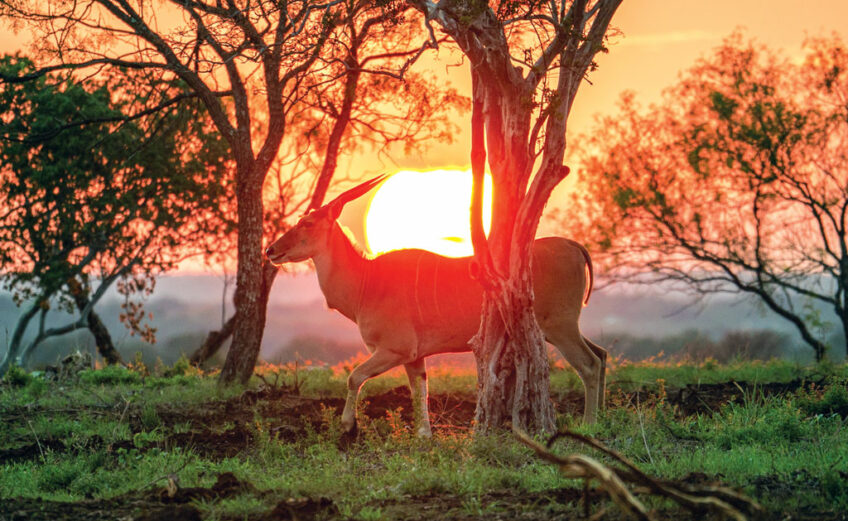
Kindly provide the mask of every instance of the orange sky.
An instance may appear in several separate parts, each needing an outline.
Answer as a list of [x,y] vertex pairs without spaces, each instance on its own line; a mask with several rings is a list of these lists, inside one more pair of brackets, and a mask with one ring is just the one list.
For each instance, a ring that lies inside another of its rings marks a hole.
[[[624,0],[612,23],[623,33],[610,48],[609,54],[599,56],[598,61],[600,68],[589,77],[593,84],[581,86],[569,123],[569,139],[589,129],[594,115],[612,110],[619,95],[625,88],[636,91],[640,100],[645,103],[657,100],[662,89],[673,83],[681,70],[685,69],[715,46],[736,28],[743,28],[746,34],[774,48],[782,48],[788,55],[799,55],[805,35],[828,34],[835,31],[848,41],[848,0],[710,0]],[[460,119],[462,131],[453,145],[434,145],[426,154],[416,157],[405,157],[396,153],[397,166],[385,163],[372,155],[363,155],[341,162],[340,167],[351,177],[363,177],[404,167],[418,169],[458,166],[467,167],[469,145],[469,122],[467,116]],[[446,64],[457,63],[458,57],[443,50],[440,55],[429,58],[420,65],[439,74],[443,72]],[[447,69],[453,84],[466,93],[470,93],[470,81],[466,68],[454,67]],[[16,36],[0,28],[0,51],[8,52],[20,47],[23,36]],[[570,177],[554,194],[553,205],[559,203],[575,179]],[[360,216],[352,217],[364,205],[356,205],[348,215],[348,223],[353,229]]]

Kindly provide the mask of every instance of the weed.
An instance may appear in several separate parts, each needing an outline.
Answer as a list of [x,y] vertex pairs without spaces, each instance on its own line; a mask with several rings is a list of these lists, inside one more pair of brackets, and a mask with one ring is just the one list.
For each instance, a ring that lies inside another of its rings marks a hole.
[[161,424],[161,421],[155,405],[146,401],[142,407],[140,414],[140,421],[143,427],[148,430],[153,430]]
[[355,519],[362,521],[378,521],[383,519],[383,514],[381,509],[376,507],[365,506],[356,514]]

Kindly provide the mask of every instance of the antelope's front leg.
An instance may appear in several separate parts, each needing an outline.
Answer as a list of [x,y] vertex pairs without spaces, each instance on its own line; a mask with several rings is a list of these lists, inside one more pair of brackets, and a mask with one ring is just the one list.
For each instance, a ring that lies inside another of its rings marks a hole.
[[357,429],[356,412],[359,391],[365,381],[405,362],[404,360],[394,353],[386,351],[381,351],[378,347],[368,359],[353,370],[348,379],[348,393],[342,417],[342,427],[344,433],[350,435],[355,433]]
[[426,370],[425,361],[423,358],[404,365],[409,381],[413,405],[414,417],[414,426],[419,437],[424,437],[428,438],[432,435],[429,417],[428,402],[428,384]]

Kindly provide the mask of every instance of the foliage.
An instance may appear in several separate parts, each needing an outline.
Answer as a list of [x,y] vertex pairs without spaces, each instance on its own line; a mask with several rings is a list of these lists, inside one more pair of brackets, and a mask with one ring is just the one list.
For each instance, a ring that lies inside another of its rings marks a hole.
[[[72,77],[43,76],[31,82],[3,84],[0,113],[6,122],[2,132],[3,202],[8,211],[3,221],[1,258],[19,302],[60,286],[77,271],[85,280],[130,263],[144,267],[129,274],[167,268],[202,245],[196,242],[220,199],[226,195],[218,179],[224,179],[226,146],[210,128],[195,103],[183,103],[153,117],[127,120],[124,114],[143,110],[147,104],[153,103],[148,92],[114,74],[103,80],[76,80]],[[4,75],[24,74],[34,70],[30,59],[7,55],[0,62]],[[157,86],[161,89],[180,89],[179,83],[162,81]],[[145,289],[128,279],[126,293]],[[95,257],[82,266],[77,262],[86,256]]]
[[[146,314],[132,295],[149,294],[153,286],[152,275],[169,269],[186,256],[214,250],[215,242],[206,242],[221,226],[220,201],[228,197],[226,180],[228,146],[211,128],[196,102],[188,100],[147,116],[142,116],[149,105],[158,103],[156,92],[180,92],[185,87],[178,82],[159,80],[144,88],[120,75],[105,75],[99,79],[46,75],[25,83],[4,83],[0,95],[0,117],[5,122],[0,133],[0,175],[3,180],[0,203],[5,212],[0,230],[0,263],[3,267],[3,283],[12,290],[17,303],[33,302],[22,315],[9,352],[15,354],[23,331],[37,312],[43,316],[38,340],[69,329],[44,332],[43,317],[55,305],[71,313],[76,306],[82,317],[74,327],[85,327],[85,318],[108,287],[117,280],[119,292],[125,296],[121,319],[131,331],[153,341],[155,330],[145,323]],[[0,74],[13,77],[33,71],[32,61],[16,55],[0,58]]]
[[632,93],[623,94],[617,115],[602,118],[591,134],[585,137],[581,158],[581,185],[575,197],[585,219],[572,221],[571,233],[591,243],[593,253],[613,279],[652,283],[659,280],[700,293],[740,292],[755,299],[792,324],[821,360],[828,348],[823,330],[827,324],[814,303],[831,309],[844,328],[848,327],[845,267],[848,256],[844,215],[848,204],[848,114],[844,101],[848,95],[848,53],[839,37],[809,39],[803,64],[795,64],[736,33],[684,74],[679,83],[666,91],[662,104],[641,107]]
[[25,370],[25,369],[13,364],[6,373],[2,375],[2,382],[14,387],[26,387],[33,379],[29,372]]

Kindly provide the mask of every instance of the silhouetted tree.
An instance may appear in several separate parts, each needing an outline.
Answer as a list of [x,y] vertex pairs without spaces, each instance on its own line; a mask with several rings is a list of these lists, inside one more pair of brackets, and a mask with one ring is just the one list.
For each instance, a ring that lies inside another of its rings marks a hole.
[[[597,53],[602,51],[609,23],[622,0],[528,2],[520,1],[408,0],[422,12],[435,39],[435,23],[456,42],[470,63],[472,80],[472,139],[471,162],[475,180],[474,200],[472,204],[472,237],[484,294],[481,328],[472,343],[478,369],[477,429],[485,431],[510,422],[516,428],[537,431],[554,429],[554,413],[549,394],[547,350],[532,309],[531,250],[541,213],[554,187],[569,173],[562,160],[566,146],[566,124],[575,95]],[[482,193],[483,173],[487,157],[494,188],[491,231],[487,241],[482,225]]]
[[[340,155],[351,155],[366,148],[388,155],[390,146],[402,146],[405,154],[418,152],[434,141],[451,141],[456,133],[457,125],[450,120],[454,112],[467,110],[469,101],[443,82],[408,69],[431,44],[420,24],[406,18],[410,7],[402,4],[388,6],[381,3],[362,1],[343,4],[340,11],[341,21],[329,36],[315,72],[304,79],[303,97],[296,114],[288,123],[289,128],[276,162],[270,168],[265,191],[265,237],[277,237],[286,231],[292,219],[321,206],[335,175]],[[213,356],[233,333],[238,315],[234,314],[217,330],[211,332],[190,359],[198,365]],[[272,286],[279,269],[264,259],[261,298],[265,310]]]
[[[44,339],[86,327],[94,336],[98,350],[109,364],[121,361],[110,336],[94,308],[107,289],[115,282],[126,297],[121,320],[133,331],[151,340],[154,332],[144,321],[144,310],[131,296],[150,287],[153,274],[169,269],[188,254],[206,251],[204,240],[226,190],[215,179],[222,176],[228,149],[221,137],[211,129],[198,102],[187,97],[148,114],[145,106],[158,103],[121,75],[84,80],[45,74],[30,82],[3,84],[0,90],[0,187],[0,261],[4,284],[10,288],[19,304],[27,303],[11,337],[9,348],[0,367],[1,375],[17,357],[23,366],[32,352]],[[24,58],[7,56],[0,59],[0,74],[16,76],[32,73],[32,62]],[[45,318],[53,306],[80,312],[78,320],[45,330]],[[39,315],[37,337],[26,345],[22,343],[28,324]],[[155,86],[162,92],[178,92],[178,82],[162,82]]]
[[596,244],[613,278],[653,283],[657,281],[676,283],[699,294],[724,292],[749,294],[793,325],[820,361],[827,351],[818,303],[831,308],[844,329],[848,331],[848,228],[848,52],[839,38],[809,40],[804,63],[795,64],[736,33],[684,75],[680,82],[665,93],[663,103],[642,109],[631,93],[623,96],[618,114],[601,119],[584,143],[582,183],[577,195],[582,211],[571,213],[567,226],[577,224],[576,216],[584,214],[582,237]]

